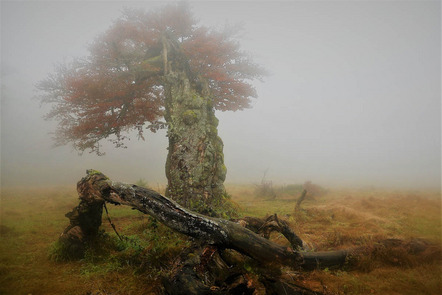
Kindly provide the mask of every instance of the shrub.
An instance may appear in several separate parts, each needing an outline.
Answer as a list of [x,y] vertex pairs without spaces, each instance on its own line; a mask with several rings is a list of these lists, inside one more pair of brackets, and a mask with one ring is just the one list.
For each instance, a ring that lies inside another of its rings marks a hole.
[[316,184],[314,184],[310,181],[306,181],[303,185],[303,189],[305,189],[310,197],[320,196],[325,194],[326,192],[326,190],[322,187]]
[[149,188],[148,183],[144,178],[142,178],[138,179],[135,183],[135,185],[139,186],[140,187]]

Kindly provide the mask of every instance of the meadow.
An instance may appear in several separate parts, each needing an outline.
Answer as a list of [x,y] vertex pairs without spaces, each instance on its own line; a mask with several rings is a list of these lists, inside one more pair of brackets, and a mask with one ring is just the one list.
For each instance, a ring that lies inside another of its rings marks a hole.
[[[272,198],[258,197],[254,185],[227,185],[227,189],[242,216],[263,217],[274,213],[288,221],[293,229],[303,240],[311,251],[323,251],[375,244],[379,240],[394,238],[406,240],[418,238],[428,243],[429,247],[424,255],[419,257],[404,252],[386,256],[368,257],[353,268],[315,270],[310,272],[302,271],[289,272],[299,284],[326,294],[442,294],[441,223],[441,192],[367,189],[330,189],[301,203],[301,209],[294,211],[299,192],[282,186]],[[1,202],[0,283],[0,294],[95,294],[151,294],[160,290],[161,277],[166,274],[173,260],[190,242],[187,237],[173,232],[150,217],[125,207],[108,205],[110,217],[123,239],[119,239],[109,224],[106,214],[103,214],[102,232],[99,239],[90,248],[83,259],[76,261],[65,261],[56,255],[55,242],[69,221],[64,215],[79,203],[75,186],[69,187],[33,188],[2,188]],[[272,234],[271,240],[284,245],[288,243],[281,234]]]

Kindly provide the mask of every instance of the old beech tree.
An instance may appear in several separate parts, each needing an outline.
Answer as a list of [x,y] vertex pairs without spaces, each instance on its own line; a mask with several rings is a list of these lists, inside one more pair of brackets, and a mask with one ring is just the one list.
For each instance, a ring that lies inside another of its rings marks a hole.
[[226,174],[223,158],[223,143],[217,133],[218,122],[214,111],[241,110],[250,106],[250,99],[256,97],[256,92],[250,81],[263,76],[263,70],[250,59],[248,55],[241,51],[233,30],[218,31],[197,25],[188,6],[182,3],[170,5],[153,12],[128,10],[103,34],[97,38],[90,48],[90,55],[86,58],[77,60],[71,64],[59,66],[54,74],[39,83],[38,88],[43,91],[42,102],[52,104],[52,109],[46,116],[59,122],[55,137],[57,144],[72,143],[79,152],[87,150],[101,154],[100,142],[106,139],[111,141],[118,147],[123,147],[129,131],[136,130],[142,140],[146,129],[153,132],[166,127],[169,144],[166,166],[166,174],[168,181],[167,195],[187,207],[209,215],[217,215],[216,210],[223,203],[225,192],[223,184]]

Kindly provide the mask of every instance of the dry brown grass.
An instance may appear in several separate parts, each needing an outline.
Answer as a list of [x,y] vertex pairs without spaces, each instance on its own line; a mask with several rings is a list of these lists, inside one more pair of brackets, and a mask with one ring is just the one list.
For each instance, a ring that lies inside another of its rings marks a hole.
[[[307,287],[329,294],[442,294],[441,213],[441,194],[436,192],[381,191],[331,190],[325,195],[303,202],[301,211],[294,213],[296,198],[287,196],[273,201],[256,200],[246,186],[229,187],[230,192],[245,214],[253,216],[263,216],[277,212],[281,216],[286,216],[295,230],[312,250],[321,251],[362,247],[366,247],[366,252],[355,260],[355,264],[343,270],[317,270],[312,273],[303,273],[298,280]],[[387,239],[400,239],[408,242],[417,237],[430,244],[425,251],[420,253],[411,253],[407,245],[395,247],[380,247],[378,242]],[[289,245],[281,235],[276,234],[271,237],[278,243]]]
[[[296,280],[308,287],[331,294],[441,294],[441,205],[440,194],[432,192],[330,190],[327,194],[303,202],[301,210],[295,214],[294,209],[297,196],[283,195],[273,200],[264,200],[254,197],[254,185],[237,185],[226,187],[243,215],[261,217],[275,213],[289,221],[296,233],[314,250],[328,250],[362,246],[377,247],[377,242],[384,239],[395,238],[407,241],[419,237],[432,245],[419,254],[411,254],[404,246],[389,249],[381,247],[365,256],[359,257],[354,268],[341,270],[317,270],[311,273],[296,273]],[[158,273],[148,272],[140,273],[136,266],[116,267],[107,260],[96,264],[85,261],[58,263],[51,261],[48,257],[49,248],[69,221],[63,215],[78,203],[75,187],[63,188],[3,189],[1,202],[0,283],[0,294],[89,294],[150,294],[158,283]],[[146,235],[146,217],[129,208],[109,206],[111,216],[119,231],[125,235]],[[287,242],[280,234],[273,234],[271,239],[286,246]],[[114,235],[105,219],[102,226],[110,235]]]

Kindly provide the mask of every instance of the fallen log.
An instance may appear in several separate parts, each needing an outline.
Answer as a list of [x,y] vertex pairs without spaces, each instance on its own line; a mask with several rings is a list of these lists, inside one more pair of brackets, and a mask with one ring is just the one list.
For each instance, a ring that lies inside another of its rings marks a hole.
[[[67,215],[71,222],[62,235],[62,240],[67,240],[81,242],[96,233],[101,223],[97,221],[96,214],[97,212],[101,221],[101,211],[83,210],[88,206],[92,208],[100,208],[105,201],[117,205],[127,205],[153,217],[167,226],[176,231],[200,240],[204,240],[207,244],[215,245],[222,248],[230,248],[247,255],[263,263],[276,263],[293,267],[297,267],[303,264],[303,259],[300,253],[289,248],[278,245],[258,235],[236,223],[222,219],[209,217],[193,212],[182,207],[173,201],[152,190],[134,185],[112,181],[99,171],[87,170],[87,176],[78,182],[77,189],[80,199],[80,205]],[[87,220],[94,221],[88,225]]]
[[[168,278],[164,278],[163,285],[166,294],[252,294],[255,287],[256,279],[249,279],[247,271],[242,267],[245,257],[263,266],[262,276],[258,278],[269,294],[279,294],[284,291],[290,294],[321,294],[296,285],[282,278],[280,265],[292,268],[310,270],[320,268],[332,268],[359,264],[361,257],[381,258],[393,256],[392,262],[397,264],[393,250],[400,254],[404,251],[414,254],[426,251],[429,245],[423,241],[415,240],[408,242],[395,239],[384,240],[370,247],[362,247],[346,250],[323,252],[302,252],[303,242],[290,228],[287,222],[279,218],[276,214],[263,219],[247,217],[236,222],[205,216],[186,209],[155,191],[135,185],[112,181],[103,174],[94,170],[88,170],[87,175],[78,182],[77,186],[80,202],[72,211],[66,214],[70,221],[69,225],[63,232],[60,239],[72,251],[79,254],[85,249],[85,245],[98,234],[105,202],[117,205],[126,205],[150,215],[173,230],[194,238],[200,243],[193,243],[196,248],[188,250],[200,254],[178,259],[176,268]],[[281,246],[268,240],[271,231],[277,231],[283,234],[291,244],[292,248]],[[440,249],[430,256],[440,258]],[[207,273],[214,277],[208,280]],[[270,269],[276,269],[275,273],[271,273]],[[77,254],[70,258],[79,258]],[[230,252],[241,256],[239,258]]]
[[[138,210],[143,213],[148,214],[172,229],[181,233],[203,241],[207,244],[223,248],[233,249],[262,263],[269,264],[277,264],[297,268],[304,268],[309,269],[321,267],[341,266],[345,261],[347,251],[339,251],[323,253],[308,252],[304,253],[292,248],[281,246],[253,232],[237,223],[222,219],[204,216],[186,209],[155,191],[150,189],[120,182],[113,181],[100,172],[93,170],[87,170],[87,175],[78,182],[77,189],[81,203],[66,215],[70,220],[70,224],[64,231],[60,238],[61,240],[69,243],[74,247],[81,249],[81,245],[96,234],[101,223],[102,209],[104,202],[120,205],[126,205]],[[292,244],[301,245],[302,241],[296,235],[294,239],[290,232],[287,236],[292,236]],[[283,224],[276,217],[276,223]]]

